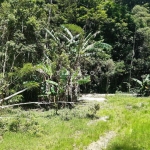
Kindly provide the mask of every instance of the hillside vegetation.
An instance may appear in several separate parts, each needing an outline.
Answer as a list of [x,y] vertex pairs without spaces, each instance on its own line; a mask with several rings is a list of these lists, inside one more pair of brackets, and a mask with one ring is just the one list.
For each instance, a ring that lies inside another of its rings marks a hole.
[[[1,105],[19,103],[17,102],[44,101],[57,103],[59,101],[76,101],[80,92],[83,93],[115,93],[116,91],[131,92],[135,92],[141,95],[149,95],[149,72],[150,67],[149,54],[150,12],[149,8],[150,6],[149,1],[131,1],[127,2],[123,0],[80,0],[76,1],[64,0],[4,0],[0,5],[0,80],[0,98]],[[146,80],[146,83],[138,85],[139,81]]]

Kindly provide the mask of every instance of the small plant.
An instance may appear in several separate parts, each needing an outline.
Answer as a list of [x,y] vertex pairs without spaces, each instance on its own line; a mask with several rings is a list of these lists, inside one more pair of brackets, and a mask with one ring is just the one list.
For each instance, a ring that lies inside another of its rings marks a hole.
[[43,135],[43,129],[38,122],[33,119],[31,122],[31,120],[27,120],[24,125],[24,131],[26,131],[32,135],[41,136]]
[[9,129],[7,128],[8,126],[7,127],[8,123],[7,120],[3,121],[5,120],[0,120],[0,136],[1,136]]
[[26,113],[28,114],[22,113],[24,114],[21,114],[12,120],[12,121],[9,125],[9,131],[14,132],[20,132],[24,133],[26,132],[32,135],[41,136],[43,132],[43,130],[39,123],[39,122],[36,121],[34,115],[32,114]]
[[96,103],[97,104],[92,105],[89,109],[89,114],[88,112],[87,117],[88,117],[92,119],[97,118],[96,114],[99,109],[100,109],[100,105]]
[[71,120],[73,117],[72,112],[71,114],[71,110],[70,110],[66,108],[66,109],[61,110],[59,114],[61,119],[67,121]]
[[71,120],[75,118],[81,118],[79,119],[87,118],[87,114],[89,113],[89,106],[79,107],[77,106],[73,109],[69,109],[67,108],[59,110],[59,115],[62,120],[66,120],[67,121]]
[[5,114],[10,114],[10,115],[18,113],[20,110],[21,112],[20,108],[15,109],[9,108],[4,108],[6,109],[1,109],[0,112],[0,116],[7,115]]
[[21,121],[18,117],[16,118],[10,123],[9,127],[9,131],[16,132],[18,132],[21,124]]

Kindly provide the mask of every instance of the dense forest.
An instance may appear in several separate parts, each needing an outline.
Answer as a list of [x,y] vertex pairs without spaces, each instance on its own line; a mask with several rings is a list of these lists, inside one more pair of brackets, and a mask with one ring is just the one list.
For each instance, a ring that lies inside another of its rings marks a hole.
[[4,0],[0,2],[0,79],[0,101],[1,105],[21,102],[36,101],[76,101],[79,93],[114,93],[118,91],[125,92],[143,92],[146,96],[150,94],[149,72],[150,68],[150,45],[149,41],[150,33],[150,4],[149,0]]

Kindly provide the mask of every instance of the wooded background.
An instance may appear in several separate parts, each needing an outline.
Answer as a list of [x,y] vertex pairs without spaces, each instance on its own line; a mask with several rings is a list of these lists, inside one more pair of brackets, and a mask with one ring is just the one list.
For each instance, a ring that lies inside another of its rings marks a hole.
[[[135,81],[135,77],[139,81],[144,80],[149,73],[150,65],[150,4],[149,0],[3,0],[0,4],[1,5],[0,12],[0,92],[1,104],[7,104],[32,101],[76,101],[79,93],[114,93],[118,91],[125,92],[137,92],[139,89]],[[142,82],[147,93],[149,96],[149,84]]]

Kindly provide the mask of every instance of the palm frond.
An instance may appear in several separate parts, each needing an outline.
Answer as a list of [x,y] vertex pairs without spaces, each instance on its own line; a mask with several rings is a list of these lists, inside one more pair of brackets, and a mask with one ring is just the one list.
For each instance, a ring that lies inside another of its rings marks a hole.
[[68,29],[64,26],[62,24],[62,29],[63,27],[64,31],[66,31],[66,33],[70,36],[70,40],[73,41],[73,38],[74,40],[72,33],[68,30],[70,29]]
[[47,33],[49,33],[50,36],[56,41],[57,41],[57,39],[52,32],[50,32],[46,27],[45,29]]
[[63,38],[67,40],[67,42],[71,43],[71,40],[65,35],[61,33],[59,33],[62,37],[63,35]]
[[132,80],[136,82],[141,86],[142,86],[142,81],[138,80],[139,79],[132,78]]
[[147,82],[150,81],[149,77],[150,77],[149,73],[144,80],[143,82]]
[[45,80],[47,83],[58,86],[58,83],[51,80]]

